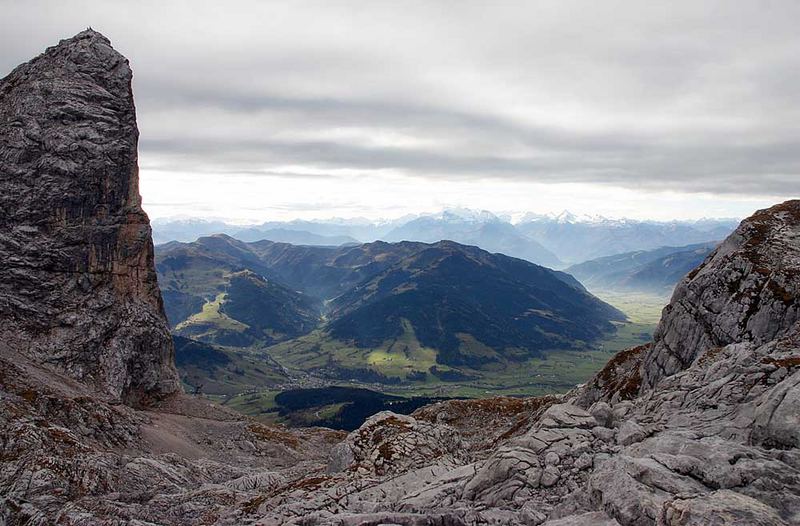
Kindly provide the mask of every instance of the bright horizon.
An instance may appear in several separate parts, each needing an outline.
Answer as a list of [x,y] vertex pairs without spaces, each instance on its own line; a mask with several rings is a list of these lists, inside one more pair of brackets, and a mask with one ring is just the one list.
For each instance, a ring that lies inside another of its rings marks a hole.
[[[346,192],[351,191],[349,184],[339,189],[341,201],[335,204],[329,202],[341,180],[300,181],[282,178],[261,179],[229,174],[223,179],[213,174],[172,174],[161,179],[161,173],[142,170],[140,183],[144,209],[152,219],[192,219],[219,220],[234,224],[256,224],[271,221],[354,219],[362,218],[370,221],[393,220],[412,215],[435,214],[447,209],[486,210],[500,217],[518,218],[526,214],[556,215],[567,210],[576,215],[601,216],[610,219],[626,219],[660,221],[710,219],[743,219],[759,209],[767,208],[791,197],[722,197],[712,194],[683,194],[676,192],[649,193],[600,185],[570,184],[561,185],[511,182],[493,182],[489,196],[480,182],[436,183],[398,178],[367,182],[353,182],[359,189],[359,201],[348,201]],[[286,201],[283,196],[304,195],[306,200]],[[170,197],[182,193],[182,199],[177,201]],[[424,187],[425,195],[419,195],[418,186]]]

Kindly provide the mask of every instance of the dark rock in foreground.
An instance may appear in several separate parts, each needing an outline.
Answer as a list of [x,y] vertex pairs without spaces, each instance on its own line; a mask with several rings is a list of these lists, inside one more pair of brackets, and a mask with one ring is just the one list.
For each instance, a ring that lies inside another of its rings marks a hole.
[[[0,81],[0,295],[0,524],[207,524],[235,509],[237,496],[256,489],[264,490],[322,469],[329,447],[343,435],[329,430],[288,431],[255,423],[207,402],[180,394],[171,341],[156,278],[149,222],[140,205],[137,171],[137,132],[128,61],[112,49],[107,38],[90,30],[62,42]],[[130,408],[147,404],[147,411]]]
[[109,41],[98,33],[88,30],[57,45],[0,80],[0,257],[0,339],[38,362],[53,365],[115,399],[137,400],[177,392],[180,388],[174,365],[173,351],[153,266],[153,249],[149,223],[138,192],[137,142],[138,134],[128,61],[111,47]]

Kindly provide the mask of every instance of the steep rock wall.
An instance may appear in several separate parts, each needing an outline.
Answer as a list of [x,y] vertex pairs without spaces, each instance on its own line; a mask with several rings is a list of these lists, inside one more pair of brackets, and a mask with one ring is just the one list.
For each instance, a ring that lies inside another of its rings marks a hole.
[[39,362],[58,368],[113,398],[133,402],[178,391],[180,386],[174,364],[174,353],[156,280],[150,227],[138,193],[137,126],[131,85],[132,73],[127,60],[113,49],[106,37],[90,29],[53,46],[0,81],[0,261],[0,339]]
[[739,342],[749,342],[760,345],[786,335],[800,318],[800,200],[792,200],[758,212],[747,219],[697,268],[688,274],[678,285],[654,335],[654,344],[643,357],[642,372],[644,389],[651,388],[661,379],[685,369],[698,357],[708,350]]

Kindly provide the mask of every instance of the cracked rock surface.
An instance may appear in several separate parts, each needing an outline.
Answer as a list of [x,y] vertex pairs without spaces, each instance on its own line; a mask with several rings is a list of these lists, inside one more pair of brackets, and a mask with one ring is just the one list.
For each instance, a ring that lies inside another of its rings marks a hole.
[[138,188],[137,144],[138,134],[128,61],[100,34],[89,30],[48,49],[45,53],[13,70],[0,84],[0,257],[0,339],[38,362],[47,363],[117,399],[136,400],[180,391],[180,386],[174,364],[174,353],[153,266],[153,246],[148,218],[142,209]]
[[800,212],[796,201],[790,201],[767,210],[759,211],[741,224],[706,260],[679,283],[654,335],[655,345],[644,355],[643,380],[651,387],[662,378],[684,369],[705,351],[744,341],[760,345],[781,337],[794,328],[800,318]]

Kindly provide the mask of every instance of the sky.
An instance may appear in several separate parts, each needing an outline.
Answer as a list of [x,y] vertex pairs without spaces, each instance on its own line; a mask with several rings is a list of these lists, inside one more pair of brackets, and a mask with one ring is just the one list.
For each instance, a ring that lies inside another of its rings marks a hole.
[[0,1],[0,76],[59,41],[90,26],[104,34],[131,62],[140,132],[141,194],[150,218],[179,216],[217,218],[240,222],[333,217],[389,218],[453,207],[485,209],[502,214],[571,212],[659,220],[707,217],[743,217],[755,210],[800,195],[800,1],[480,1],[213,1]]

